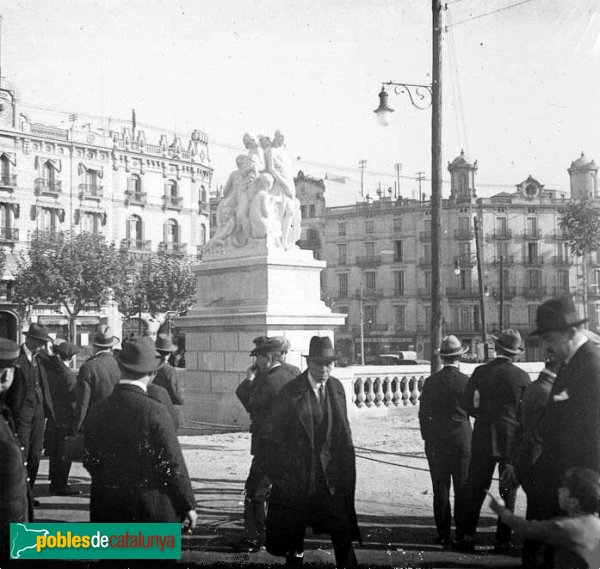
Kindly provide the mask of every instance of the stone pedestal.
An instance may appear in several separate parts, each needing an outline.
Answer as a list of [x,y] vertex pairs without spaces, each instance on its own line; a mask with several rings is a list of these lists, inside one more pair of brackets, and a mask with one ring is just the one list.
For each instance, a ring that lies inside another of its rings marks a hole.
[[290,341],[291,347],[286,360],[301,369],[305,369],[305,360],[300,356],[307,353],[310,339],[314,335],[328,335],[333,342],[333,329],[344,323],[345,315],[333,313],[320,299],[320,273],[326,263],[314,259],[312,251],[302,250],[285,251],[278,250],[270,251],[263,245],[238,249],[226,249],[223,253],[208,255],[196,268],[198,290],[196,303],[186,316],[177,319],[177,325],[186,333],[186,432],[207,429],[206,423],[217,425],[247,425],[250,419],[234,394],[252,360],[249,354],[254,345],[252,340],[261,335],[283,335]]

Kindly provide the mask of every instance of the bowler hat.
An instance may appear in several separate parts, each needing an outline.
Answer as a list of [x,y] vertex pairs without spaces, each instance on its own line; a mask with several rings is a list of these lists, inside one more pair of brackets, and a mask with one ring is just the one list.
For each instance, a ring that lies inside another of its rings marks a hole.
[[317,336],[313,336],[310,341],[309,350],[308,355],[305,355],[308,361],[314,361],[318,363],[330,363],[336,360],[336,359],[332,343],[329,337],[325,336],[321,337]]
[[139,374],[150,374],[161,364],[161,358],[157,355],[155,346],[151,339],[147,337],[135,337],[125,341],[122,345],[122,349],[115,357],[120,367],[127,371],[130,371]]
[[61,358],[66,360],[71,358],[74,355],[80,352],[81,348],[75,345],[65,341],[63,341],[57,346],[55,346],[55,351]]
[[253,342],[256,345],[250,353],[250,356],[255,356],[259,354],[260,353],[264,353],[262,350],[263,346],[270,340],[267,336],[259,336],[254,339]]
[[25,336],[33,338],[42,341],[47,342],[53,340],[49,335],[49,331],[46,327],[41,324],[37,323],[31,323],[28,331],[24,333]]
[[468,348],[463,346],[460,341],[456,336],[452,335],[448,335],[442,339],[439,351],[440,356],[447,357],[455,356],[459,356],[463,354],[468,351]]
[[177,346],[173,344],[172,339],[170,335],[164,333],[160,333],[157,337],[155,343],[156,352],[169,353],[173,352],[177,350]]
[[119,342],[119,338],[112,335],[112,330],[109,326],[105,325],[100,325],[97,330],[96,334],[93,340],[93,345],[97,347],[105,348],[109,348],[115,345]]
[[15,342],[5,338],[0,338],[0,359],[4,362],[9,362],[16,359],[19,355],[19,345]]
[[567,296],[563,296],[546,301],[538,307],[536,317],[536,329],[529,335],[534,336],[556,331],[561,331],[582,324],[588,320],[579,313],[571,297]]
[[505,352],[516,355],[521,353],[524,351],[521,345],[521,335],[517,330],[511,329],[506,329],[499,334],[499,336],[491,336],[499,348]]

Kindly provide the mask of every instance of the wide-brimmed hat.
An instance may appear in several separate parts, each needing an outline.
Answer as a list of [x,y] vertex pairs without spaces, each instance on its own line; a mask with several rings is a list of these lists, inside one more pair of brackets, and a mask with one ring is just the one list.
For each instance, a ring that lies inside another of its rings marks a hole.
[[120,367],[127,371],[130,371],[139,374],[149,374],[156,370],[161,363],[161,358],[157,355],[155,345],[149,337],[135,337],[125,341],[122,345],[122,349],[115,357]]
[[20,348],[19,344],[15,342],[5,338],[0,338],[0,359],[4,364],[9,363],[16,359],[19,355]]
[[81,348],[73,344],[66,341],[64,341],[54,348],[57,354],[64,359],[69,359],[81,351]]
[[517,330],[511,329],[506,329],[497,336],[491,336],[491,337],[499,348],[505,352],[516,355],[521,354],[524,350],[521,346],[521,335]]
[[448,335],[442,339],[439,351],[440,356],[444,357],[459,356],[467,352],[468,348],[463,346],[460,341],[456,336],[452,335]]
[[308,355],[304,355],[308,361],[315,361],[313,362],[328,364],[333,362],[337,359],[335,355],[332,343],[329,337],[325,336],[321,337],[317,336],[313,336],[310,340],[309,351]]
[[538,307],[536,317],[536,330],[530,333],[530,337],[551,332],[567,330],[568,328],[582,324],[589,319],[583,317],[577,309],[571,297],[567,296],[563,296],[546,301]]
[[100,325],[98,328],[93,340],[93,345],[97,347],[106,348],[111,347],[115,345],[119,342],[119,338],[112,335],[112,330],[110,326],[104,325]]
[[172,339],[170,335],[165,333],[158,334],[156,339],[155,344],[156,351],[163,353],[169,353],[173,352],[177,350],[177,346],[173,344]]
[[253,343],[256,345],[250,353],[250,356],[255,356],[262,352],[262,348],[269,340],[270,339],[266,336],[260,336],[253,339]]
[[28,331],[23,333],[25,336],[39,340],[44,342],[53,341],[49,334],[49,330],[43,325],[38,323],[31,323]]

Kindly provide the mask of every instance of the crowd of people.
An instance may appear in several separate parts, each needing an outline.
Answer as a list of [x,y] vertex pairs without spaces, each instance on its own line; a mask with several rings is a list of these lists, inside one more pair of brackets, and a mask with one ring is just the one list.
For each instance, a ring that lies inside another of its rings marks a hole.
[[[433,512],[440,545],[469,554],[476,551],[478,521],[497,466],[500,475],[499,496],[491,495],[490,506],[498,516],[495,551],[505,553],[514,549],[513,533],[524,537],[523,565],[526,569],[600,567],[600,339],[587,332],[571,298],[556,298],[538,307],[536,334],[548,348],[548,364],[534,383],[515,363],[523,351],[520,332],[508,328],[495,337],[496,358],[476,368],[470,378],[459,371],[459,361],[466,350],[455,336],[444,337],[438,350],[444,367],[424,382],[419,409],[419,420],[433,487]],[[68,482],[72,454],[79,440],[84,449],[83,463],[91,475],[90,521],[98,522],[180,522],[184,531],[192,531],[197,523],[194,494],[176,432],[183,419],[183,386],[168,359],[176,349],[168,335],[159,334],[154,342],[146,336],[128,338],[117,353],[114,348],[118,341],[107,326],[100,327],[93,341],[94,355],[74,374],[69,364],[79,348],[67,342],[52,342],[46,328],[32,323],[22,346],[0,338],[0,545],[7,556],[9,522],[34,520],[36,476],[43,447],[50,457],[50,493],[63,496],[79,493]],[[284,361],[290,345],[286,337],[256,337],[250,355],[254,360],[235,393],[250,416],[252,465],[245,485],[245,538],[231,546],[248,553],[263,550],[284,558],[287,567],[303,564],[305,528],[330,535],[337,568],[357,568],[353,542],[362,543],[355,509],[356,465],[344,387],[332,374],[335,355],[330,338],[314,336],[310,342],[304,373]],[[514,516],[515,495],[520,486],[527,495],[526,520]],[[451,486],[454,490],[454,514],[451,503]]]

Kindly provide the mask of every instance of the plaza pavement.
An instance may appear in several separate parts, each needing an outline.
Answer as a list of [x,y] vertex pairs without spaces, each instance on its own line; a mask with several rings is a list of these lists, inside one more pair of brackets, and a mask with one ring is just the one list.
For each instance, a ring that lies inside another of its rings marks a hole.
[[[359,564],[364,567],[409,568],[464,568],[495,567],[516,568],[520,566],[520,558],[491,554],[495,519],[487,507],[483,507],[477,555],[467,555],[444,550],[436,544],[430,480],[419,431],[416,408],[393,409],[386,416],[357,416],[351,420],[357,455],[357,480],[356,507],[364,544],[356,550]],[[257,567],[282,564],[282,560],[263,552],[250,554],[237,552],[229,545],[243,538],[243,486],[250,464],[249,433],[235,433],[201,436],[181,436],[180,440],[189,470],[196,498],[199,523],[192,535],[183,537],[181,565],[222,566],[248,565]],[[48,458],[43,458],[35,494],[41,503],[37,511],[37,521],[88,521],[90,477],[81,464],[74,464],[71,473],[71,483],[83,493],[75,497],[48,496]],[[305,565],[334,567],[334,558],[330,543],[326,537],[307,535]],[[522,514],[524,509],[523,496],[520,491],[516,510]]]

